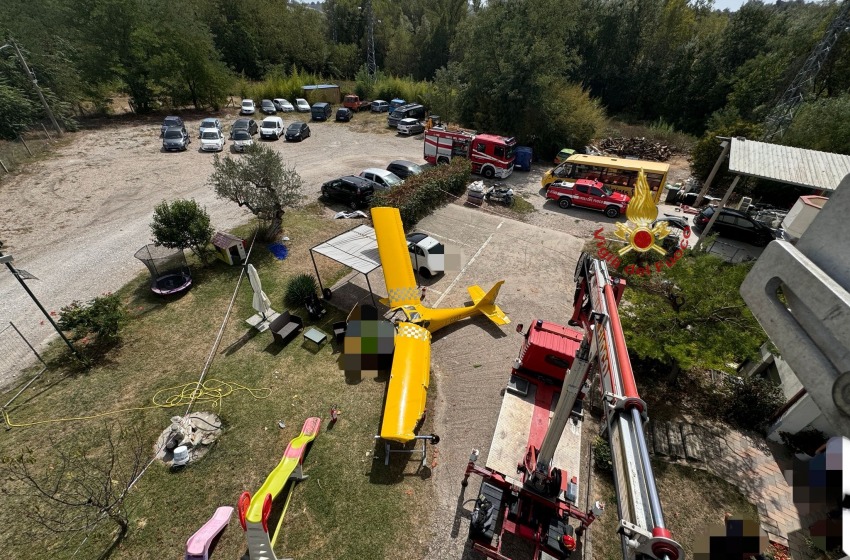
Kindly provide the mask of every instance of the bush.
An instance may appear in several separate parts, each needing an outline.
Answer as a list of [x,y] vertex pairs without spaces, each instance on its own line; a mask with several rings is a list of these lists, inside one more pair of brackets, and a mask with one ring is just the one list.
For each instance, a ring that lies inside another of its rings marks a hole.
[[613,466],[610,446],[608,442],[601,437],[597,436],[592,446],[594,466],[598,471],[604,472],[613,473]]
[[758,377],[738,378],[730,377],[726,382],[732,384],[724,407],[727,419],[738,428],[754,430],[764,432],[771,417],[785,401],[784,396],[779,386],[768,380]]
[[447,165],[442,165],[427,169],[423,173],[408,178],[400,185],[388,191],[377,193],[372,203],[372,207],[394,207],[399,209],[403,225],[406,230],[410,229],[420,220],[448,201],[453,197],[457,197],[463,194],[469,182],[471,173],[471,165],[469,161],[463,158],[455,158]]
[[91,343],[102,344],[117,341],[119,337],[119,330],[125,316],[125,312],[117,295],[113,294],[107,294],[97,297],[84,304],[76,300],[60,310],[60,318],[57,323],[60,329],[68,333],[73,341],[81,341],[85,346]]
[[782,431],[779,432],[780,437],[784,444],[794,453],[804,453],[808,455],[813,456],[822,445],[827,442],[827,438],[824,433],[816,429],[811,428],[802,430],[795,434]]
[[303,306],[305,300],[311,295],[315,294],[317,289],[317,283],[315,277],[306,273],[302,273],[290,279],[285,289],[284,302],[287,307],[291,308],[295,308]]
[[206,264],[206,247],[210,243],[213,233],[209,215],[195,200],[178,199],[170,203],[165,200],[154,208],[153,220],[150,225],[154,243],[169,248],[190,249]]

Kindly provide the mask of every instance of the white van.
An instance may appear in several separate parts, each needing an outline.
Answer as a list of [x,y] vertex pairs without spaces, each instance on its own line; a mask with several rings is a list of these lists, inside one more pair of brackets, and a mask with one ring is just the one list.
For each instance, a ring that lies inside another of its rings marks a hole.
[[406,236],[410,256],[413,269],[426,279],[444,271],[445,261],[445,250],[444,245],[440,243],[435,239],[423,233],[411,233]]
[[283,133],[284,129],[284,121],[279,117],[273,116],[271,117],[267,117],[261,122],[259,130],[261,138],[278,140]]

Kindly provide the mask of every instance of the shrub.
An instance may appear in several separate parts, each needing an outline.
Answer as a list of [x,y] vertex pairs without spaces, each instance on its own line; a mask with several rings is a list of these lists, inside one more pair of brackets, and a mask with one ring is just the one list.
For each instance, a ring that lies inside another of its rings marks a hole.
[[102,344],[116,341],[119,337],[119,330],[125,315],[124,310],[117,295],[113,294],[106,294],[97,297],[84,304],[76,300],[60,310],[60,318],[57,325],[63,330],[68,333],[73,341],[80,341],[87,346],[90,341],[98,344]]
[[206,264],[207,260],[206,247],[210,243],[213,233],[209,215],[195,200],[178,199],[171,202],[164,201],[155,207],[154,211],[153,220],[150,224],[154,242],[168,248],[190,249]]
[[599,471],[604,472],[613,473],[613,466],[610,446],[608,442],[601,437],[597,436],[592,446],[594,466]]
[[312,275],[305,273],[297,275],[289,280],[285,289],[284,302],[287,307],[294,308],[301,307],[304,303],[305,299],[311,295],[316,293],[317,287],[316,279]]
[[442,165],[428,169],[418,175],[410,177],[402,184],[388,191],[377,193],[372,203],[373,207],[389,206],[399,208],[403,225],[405,229],[410,229],[420,220],[454,197],[460,196],[465,190],[471,176],[471,165],[469,161],[463,158],[455,158],[447,165]]
[[729,392],[725,405],[726,416],[731,423],[742,429],[749,429],[764,432],[770,418],[784,402],[784,397],[780,387],[769,380],[758,377],[750,377],[741,379],[730,377],[727,383],[735,383]]

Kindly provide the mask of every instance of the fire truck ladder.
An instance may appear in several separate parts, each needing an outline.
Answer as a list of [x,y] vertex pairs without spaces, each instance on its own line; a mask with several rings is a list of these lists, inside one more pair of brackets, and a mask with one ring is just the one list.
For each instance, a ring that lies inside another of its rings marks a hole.
[[605,262],[582,253],[575,272],[576,290],[576,312],[570,324],[583,324],[585,335],[581,347],[564,382],[564,398],[560,400],[538,456],[538,469],[542,470],[552,454],[589,369],[597,363],[604,399],[604,406],[618,500],[619,530],[624,559],[638,559],[646,556],[660,560],[684,560],[685,553],[666,527],[643,429],[647,417],[645,404],[638,394],[618,313],[618,301],[625,285],[611,280]]

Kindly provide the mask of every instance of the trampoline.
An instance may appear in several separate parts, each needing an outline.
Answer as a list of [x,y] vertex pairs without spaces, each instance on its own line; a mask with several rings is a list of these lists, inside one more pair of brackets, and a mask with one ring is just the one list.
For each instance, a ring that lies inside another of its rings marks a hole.
[[182,249],[171,249],[153,244],[148,244],[139,249],[134,256],[145,264],[151,275],[151,290],[160,295],[170,295],[180,293],[190,288],[192,283],[191,274]]

